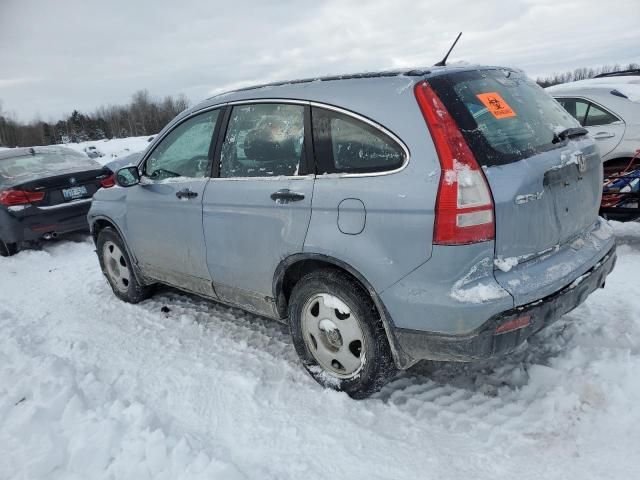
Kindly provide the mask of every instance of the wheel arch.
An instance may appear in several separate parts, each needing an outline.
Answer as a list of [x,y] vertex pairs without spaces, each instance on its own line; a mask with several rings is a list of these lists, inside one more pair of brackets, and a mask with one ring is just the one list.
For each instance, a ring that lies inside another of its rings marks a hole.
[[129,246],[125,237],[122,231],[118,226],[117,223],[107,216],[101,215],[91,218],[90,225],[90,230],[94,243],[97,248],[97,241],[99,233],[104,229],[108,227],[113,228],[119,236],[126,250],[127,254],[132,261],[133,271],[137,281],[142,285],[147,285],[152,283],[143,274],[138,264],[136,256]]
[[328,267],[337,269],[356,280],[370,296],[382,320],[396,366],[402,369],[411,365],[411,359],[404,353],[396,340],[393,322],[391,316],[374,288],[360,272],[348,263],[334,257],[323,254],[313,253],[301,253],[288,256],[280,262],[275,272],[273,282],[273,296],[277,312],[281,319],[287,318],[288,305],[290,296],[294,286],[305,274],[318,269]]

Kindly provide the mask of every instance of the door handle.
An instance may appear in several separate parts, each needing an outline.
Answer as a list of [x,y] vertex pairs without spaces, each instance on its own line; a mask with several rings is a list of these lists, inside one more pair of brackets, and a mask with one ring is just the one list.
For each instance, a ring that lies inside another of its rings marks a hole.
[[599,132],[594,135],[595,140],[596,139],[603,139],[615,137],[615,133],[609,132]]
[[291,202],[300,201],[305,198],[304,194],[298,193],[299,192],[294,192],[288,189],[281,189],[271,194],[270,197],[273,200],[280,203],[287,203]]
[[198,196],[198,192],[194,192],[187,188],[181,190],[176,192],[176,194],[175,194],[177,198],[181,199],[185,198],[188,199],[194,198]]

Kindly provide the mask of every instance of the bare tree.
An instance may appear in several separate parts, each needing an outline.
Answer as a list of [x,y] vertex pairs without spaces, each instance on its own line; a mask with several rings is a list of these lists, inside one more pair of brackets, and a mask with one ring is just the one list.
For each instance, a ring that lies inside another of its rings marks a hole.
[[617,72],[623,70],[635,70],[640,69],[640,64],[635,63],[631,63],[625,66],[621,66],[620,64],[606,65],[595,68],[588,68],[584,67],[575,69],[575,70],[562,73],[555,73],[550,76],[542,78],[537,78],[537,83],[543,87],[547,87],[559,84],[592,78],[602,73]]
[[168,96],[162,99],[153,98],[145,88],[136,92],[132,95],[130,103],[123,105],[115,105],[101,106],[88,115],[74,109],[71,115],[52,124],[46,123],[38,119],[26,124],[20,123],[2,111],[0,102],[0,145],[17,146],[44,145],[63,142],[63,137],[75,142],[108,138],[156,134],[174,117],[189,106],[189,102],[184,95]]

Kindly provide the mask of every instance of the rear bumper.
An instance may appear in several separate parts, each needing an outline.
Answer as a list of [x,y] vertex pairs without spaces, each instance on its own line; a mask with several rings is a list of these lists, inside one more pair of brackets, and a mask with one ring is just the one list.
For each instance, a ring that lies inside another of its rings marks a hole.
[[[493,316],[489,320],[472,332],[464,335],[451,335],[399,328],[394,329],[396,344],[409,359],[408,365],[422,359],[453,361],[469,361],[485,359],[510,352],[529,337],[552,323],[584,302],[587,297],[598,288],[603,287],[607,276],[616,264],[615,244],[600,261],[584,274],[574,281],[560,290],[545,297],[524,305],[504,311]],[[528,326],[505,333],[496,334],[496,329],[505,323],[523,317],[530,317]]]
[[47,233],[63,234],[78,231],[88,230],[87,215],[91,205],[91,199],[51,207],[41,208],[31,205],[19,210],[11,206],[8,210],[4,209],[0,210],[0,238],[7,243],[16,243],[41,239]]

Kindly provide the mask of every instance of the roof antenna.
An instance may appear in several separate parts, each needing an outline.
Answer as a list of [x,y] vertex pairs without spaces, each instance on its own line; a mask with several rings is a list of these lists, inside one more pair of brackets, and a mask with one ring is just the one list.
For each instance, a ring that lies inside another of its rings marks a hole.
[[462,34],[462,32],[461,31],[458,35],[450,48],[443,59],[439,62],[433,65],[436,66],[445,66],[448,58],[451,52],[457,43],[460,38]]

